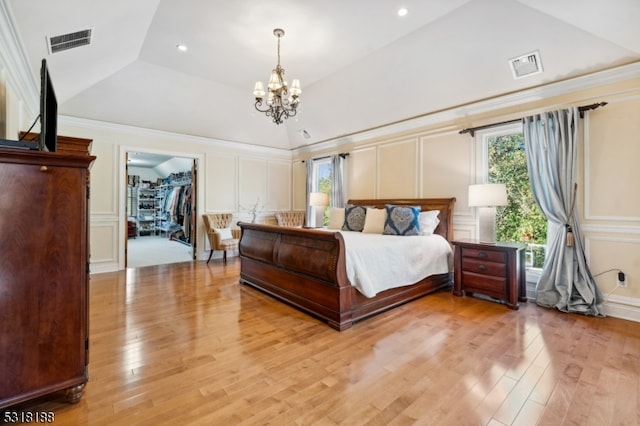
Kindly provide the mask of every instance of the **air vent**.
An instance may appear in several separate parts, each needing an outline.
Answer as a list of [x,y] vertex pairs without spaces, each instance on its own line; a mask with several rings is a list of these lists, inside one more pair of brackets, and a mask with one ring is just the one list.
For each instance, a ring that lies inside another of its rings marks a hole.
[[50,54],[57,53],[66,50],[82,46],[88,45],[91,43],[92,29],[87,29],[75,32],[51,37],[47,37],[47,41]]
[[529,53],[509,60],[514,79],[517,79],[536,74],[543,72],[542,66],[540,58],[539,52],[535,52]]
[[296,131],[299,135],[305,139],[310,139],[311,137],[311,135],[304,129],[300,129]]

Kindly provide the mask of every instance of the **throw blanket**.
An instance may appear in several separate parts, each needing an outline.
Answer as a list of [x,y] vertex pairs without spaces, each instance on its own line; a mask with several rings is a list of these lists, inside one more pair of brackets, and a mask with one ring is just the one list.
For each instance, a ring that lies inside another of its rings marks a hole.
[[378,293],[388,289],[413,284],[430,275],[446,273],[450,272],[452,250],[447,240],[440,235],[416,236],[401,236],[385,235],[357,232],[340,231],[345,240],[347,275],[352,285],[367,297],[373,297]]

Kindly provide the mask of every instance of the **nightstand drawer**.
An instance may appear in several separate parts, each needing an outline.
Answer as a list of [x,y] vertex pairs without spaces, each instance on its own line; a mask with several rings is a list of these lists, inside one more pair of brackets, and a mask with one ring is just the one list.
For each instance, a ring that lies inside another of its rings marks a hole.
[[462,271],[462,278],[464,281],[465,291],[472,292],[477,292],[500,298],[505,296],[507,289],[507,279],[505,278],[483,275],[470,272],[466,272]]
[[466,247],[461,250],[463,258],[475,258],[489,261],[493,262],[506,263],[506,255],[504,252],[488,250],[467,248]]
[[462,262],[462,270],[476,273],[480,274],[484,274],[504,278],[506,277],[506,265],[502,263],[491,262],[477,259],[463,257]]

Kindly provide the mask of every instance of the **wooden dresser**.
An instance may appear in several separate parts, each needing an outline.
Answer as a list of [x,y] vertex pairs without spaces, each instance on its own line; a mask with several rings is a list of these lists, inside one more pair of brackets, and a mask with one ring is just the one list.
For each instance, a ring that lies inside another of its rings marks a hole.
[[86,143],[84,152],[65,150],[53,153],[6,148],[0,149],[0,221],[2,232],[0,239],[0,389],[0,409],[53,392],[65,390],[69,402],[76,402],[82,397],[84,385],[87,381],[88,347],[88,297],[89,263],[88,233],[89,219],[89,167],[95,157],[88,155]]
[[526,245],[521,243],[484,243],[468,240],[470,241],[453,241],[454,249],[454,286],[453,295],[462,296],[466,293],[480,293],[506,302],[507,306],[512,309],[518,309],[520,302],[526,302],[525,265],[525,251]]

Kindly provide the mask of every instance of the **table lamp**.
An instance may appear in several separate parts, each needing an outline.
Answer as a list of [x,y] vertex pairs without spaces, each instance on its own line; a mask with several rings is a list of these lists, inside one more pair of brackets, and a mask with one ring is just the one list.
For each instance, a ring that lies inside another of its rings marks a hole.
[[470,185],[468,195],[469,203],[469,207],[478,207],[479,223],[479,238],[481,242],[492,243],[496,242],[495,220],[496,212],[496,206],[507,206],[507,193],[505,184],[495,183],[483,184]]
[[313,207],[316,227],[323,227],[323,209],[317,207],[325,207],[329,205],[329,198],[328,194],[320,192],[311,192],[309,199],[309,205]]

